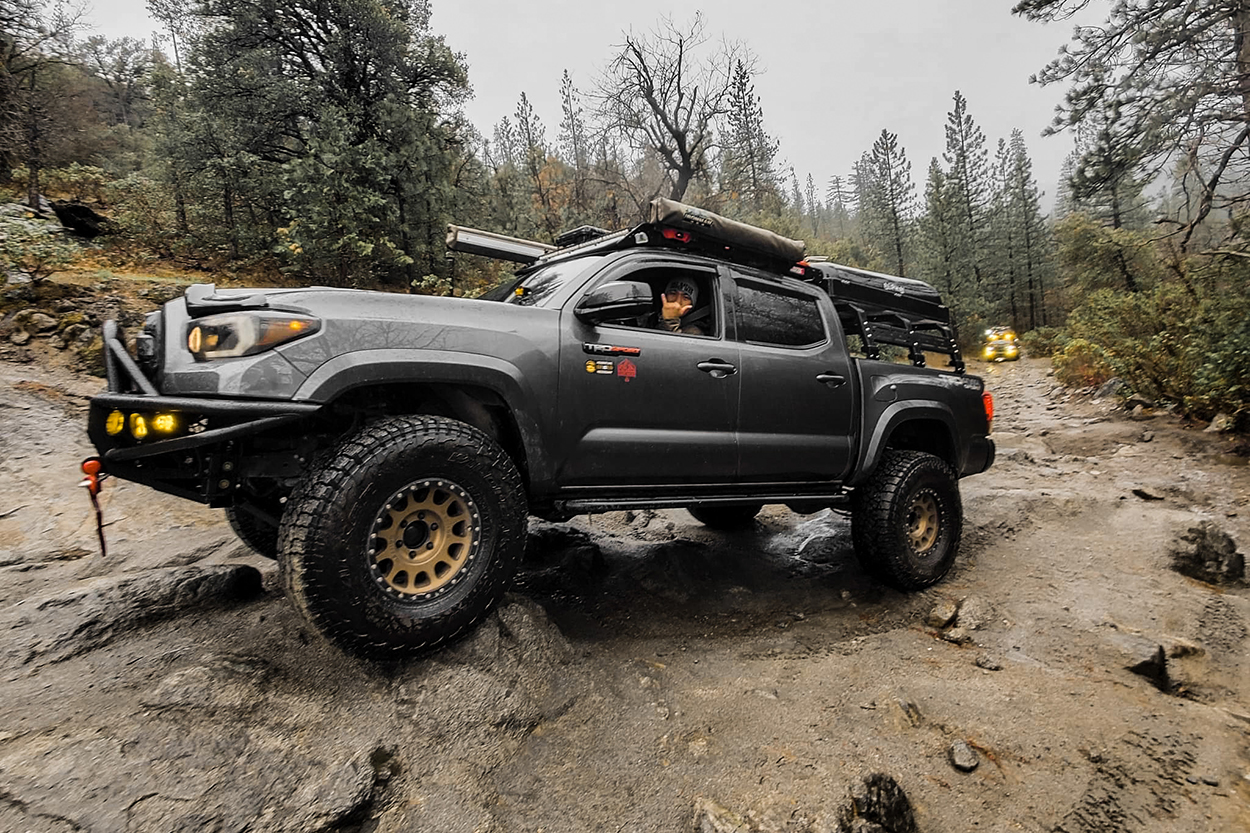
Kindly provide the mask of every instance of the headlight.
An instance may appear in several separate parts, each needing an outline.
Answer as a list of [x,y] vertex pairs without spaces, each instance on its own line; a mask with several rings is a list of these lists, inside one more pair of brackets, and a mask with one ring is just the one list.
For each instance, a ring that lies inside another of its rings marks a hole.
[[312,317],[270,312],[232,313],[203,317],[189,323],[187,333],[187,348],[198,361],[252,355],[319,330],[321,321]]

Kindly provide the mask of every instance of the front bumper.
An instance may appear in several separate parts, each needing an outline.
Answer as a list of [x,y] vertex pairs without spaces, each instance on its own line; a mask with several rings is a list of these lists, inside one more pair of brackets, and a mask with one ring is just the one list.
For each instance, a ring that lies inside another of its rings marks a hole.
[[[257,462],[247,458],[247,441],[259,435],[291,434],[285,429],[292,423],[313,418],[322,408],[316,403],[163,396],[130,355],[114,321],[104,324],[105,360],[109,390],[91,399],[87,431],[107,474],[141,483],[174,495],[214,505],[229,505],[245,471]],[[269,466],[278,470],[282,467],[270,461]]]

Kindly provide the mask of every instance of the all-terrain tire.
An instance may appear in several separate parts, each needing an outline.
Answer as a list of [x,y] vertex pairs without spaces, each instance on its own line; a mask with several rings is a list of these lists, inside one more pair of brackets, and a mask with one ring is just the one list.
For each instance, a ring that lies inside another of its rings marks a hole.
[[[276,559],[278,550],[279,526],[270,524],[243,506],[233,506],[225,509],[226,517],[231,528],[242,541],[259,555],[269,559]],[[278,504],[276,517],[281,517],[282,507]]]
[[390,660],[426,652],[463,636],[488,613],[507,589],[522,558],[526,537],[527,504],[522,478],[509,456],[486,433],[458,421],[433,415],[387,418],[366,426],[324,457],[288,500],[279,541],[279,566],[285,593],[308,623],[332,643],[350,653],[371,659]]
[[697,520],[709,528],[721,530],[738,530],[750,527],[763,504],[753,504],[740,506],[717,506],[691,505],[686,507],[688,512]]
[[957,478],[950,466],[934,455],[917,451],[887,450],[869,480],[854,491],[852,498],[852,537],[857,557],[867,572],[903,590],[918,590],[936,583],[946,575],[956,559],[962,531],[962,508]]

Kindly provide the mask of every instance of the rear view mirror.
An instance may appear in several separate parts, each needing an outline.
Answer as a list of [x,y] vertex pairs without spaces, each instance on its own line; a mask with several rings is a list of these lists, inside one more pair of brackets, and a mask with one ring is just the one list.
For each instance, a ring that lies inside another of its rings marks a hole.
[[650,314],[656,307],[656,301],[648,284],[637,281],[613,281],[600,286],[588,293],[576,307],[574,313],[580,321],[591,325],[611,320],[634,318]]

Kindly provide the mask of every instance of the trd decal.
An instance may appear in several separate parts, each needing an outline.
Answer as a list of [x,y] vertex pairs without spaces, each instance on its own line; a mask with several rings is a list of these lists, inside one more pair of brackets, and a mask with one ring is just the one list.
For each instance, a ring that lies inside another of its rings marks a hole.
[[589,354],[609,355],[639,356],[642,348],[636,347],[620,346],[601,344],[583,343],[583,351]]
[[627,383],[637,376],[637,368],[635,364],[628,359],[622,359],[617,366],[616,370],[616,374],[624,379]]
[[616,371],[616,366],[614,362],[602,360],[587,360],[585,364],[586,372],[591,373],[605,375],[613,375]]

